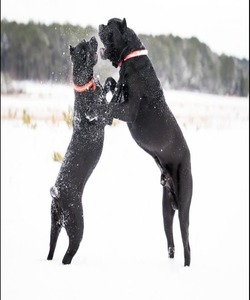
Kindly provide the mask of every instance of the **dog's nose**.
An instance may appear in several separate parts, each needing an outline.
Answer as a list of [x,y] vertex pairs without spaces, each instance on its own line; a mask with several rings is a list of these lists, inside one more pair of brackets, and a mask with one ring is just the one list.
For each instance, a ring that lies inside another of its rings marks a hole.
[[99,26],[99,31],[102,31],[104,27],[104,25],[102,24],[100,25]]

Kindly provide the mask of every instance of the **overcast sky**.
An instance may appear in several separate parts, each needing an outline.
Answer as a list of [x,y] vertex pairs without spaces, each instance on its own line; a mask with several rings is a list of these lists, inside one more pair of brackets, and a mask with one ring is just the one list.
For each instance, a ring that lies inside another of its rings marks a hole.
[[10,21],[14,20],[18,22],[27,22],[31,20],[48,24],[55,22],[63,23],[68,22],[74,25],[78,24],[82,26],[91,25],[97,28],[99,24],[107,22],[109,18],[115,17],[126,18],[128,26],[132,28],[136,33],[154,34],[170,34],[177,35],[183,38],[196,37],[202,42],[206,43],[212,50],[219,54],[223,53],[241,58],[245,58],[249,59],[249,0],[161,0],[139,1],[130,0],[126,1],[122,0],[96,0],[92,1],[80,0],[64,1],[66,0],[1,0],[1,19],[5,18]]

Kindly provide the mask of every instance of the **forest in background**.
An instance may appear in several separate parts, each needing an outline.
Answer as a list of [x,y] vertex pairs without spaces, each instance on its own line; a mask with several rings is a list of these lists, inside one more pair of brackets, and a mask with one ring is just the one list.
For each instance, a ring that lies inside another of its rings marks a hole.
[[[157,74],[164,88],[168,89],[187,90],[223,95],[233,95],[245,97],[249,95],[249,61],[245,59],[240,59],[230,56],[216,54],[205,44],[194,37],[188,39],[170,35],[149,35],[141,34],[139,37],[147,49]],[[89,40],[93,35],[98,39],[99,47],[102,45],[98,37],[98,33],[96,29],[90,26],[84,27],[67,24],[58,24],[56,23],[49,25],[31,22],[25,24],[1,20],[1,81],[7,78],[18,80],[31,80],[48,81],[61,83],[65,83],[71,81],[71,64],[69,52],[69,45],[75,45],[84,38]],[[95,69],[95,74],[99,75],[102,83],[109,76],[114,76],[117,72],[109,62],[100,59]]]

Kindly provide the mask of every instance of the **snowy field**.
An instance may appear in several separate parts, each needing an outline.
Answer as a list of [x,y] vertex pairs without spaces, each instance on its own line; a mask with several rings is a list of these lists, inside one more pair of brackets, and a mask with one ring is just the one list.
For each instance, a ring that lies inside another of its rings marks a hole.
[[[64,154],[71,136],[71,131],[62,119],[62,113],[74,104],[72,87],[32,84],[25,82],[21,85],[26,93],[19,95],[2,95],[1,102],[1,187],[2,287],[1,292],[3,300],[99,300],[103,299],[112,300],[244,300],[248,299],[249,259],[249,136],[249,99],[216,96],[185,92],[166,91],[167,102],[179,121],[191,151],[194,188],[190,220],[191,267],[183,268],[184,258],[177,213],[174,222],[174,232],[176,251],[175,260],[169,260],[167,254],[167,244],[163,228],[161,205],[162,199],[162,189],[159,182],[160,173],[152,158],[136,145],[124,123],[120,122],[116,126],[106,127],[104,148],[100,161],[86,185],[83,197],[85,228],[83,241],[71,265],[65,266],[60,263],[69,243],[65,231],[61,232],[53,261],[46,260],[49,248],[50,218],[50,200],[49,189],[53,185],[61,164],[52,160],[54,151]],[[31,117],[30,124],[25,124],[23,120],[23,109]]]

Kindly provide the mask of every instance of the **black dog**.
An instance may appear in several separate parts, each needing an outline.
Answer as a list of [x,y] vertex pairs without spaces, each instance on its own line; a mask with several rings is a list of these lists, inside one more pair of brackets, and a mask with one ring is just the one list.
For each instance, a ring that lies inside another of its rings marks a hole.
[[192,181],[190,157],[190,152],[186,142],[176,120],[165,101],[164,94],[159,81],[150,60],[147,55],[147,51],[133,30],[127,27],[125,18],[122,20],[115,18],[108,21],[108,25],[99,25],[99,36],[105,47],[101,49],[101,55],[103,59],[109,59],[112,63],[114,67],[120,66],[120,76],[116,87],[116,91],[109,106],[110,113],[113,117],[127,122],[130,131],[136,143],[154,158],[161,171],[161,184],[164,186],[163,191],[163,207],[164,227],[168,242],[169,257],[174,258],[174,249],[173,232],[172,227],[175,210],[179,209],[179,218],[182,237],[184,248],[185,266],[190,266],[189,225],[189,215],[192,193]]
[[[87,41],[82,41],[75,47],[70,46],[70,53],[73,66],[73,81],[75,92],[75,96],[73,126],[73,134],[58,176],[55,184],[50,191],[52,197],[51,214],[51,225],[50,248],[47,259],[51,260],[53,257],[58,237],[63,225],[66,229],[69,239],[69,245],[66,253],[63,259],[63,264],[70,264],[73,257],[76,253],[82,240],[84,225],[82,203],[81,201],[84,187],[100,158],[102,151],[104,139],[104,126],[112,123],[112,119],[105,116],[105,112],[107,109],[106,93],[112,88],[112,81],[107,79],[103,90],[101,84],[93,79],[93,68],[97,61],[97,42],[94,37]],[[100,107],[98,115],[94,115],[94,109],[99,106]],[[100,117],[100,111],[104,114]],[[93,116],[90,119],[89,115]]]

